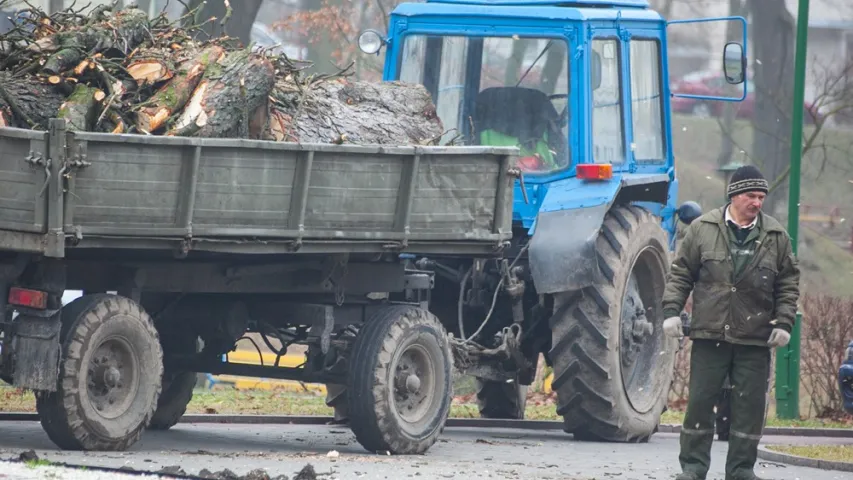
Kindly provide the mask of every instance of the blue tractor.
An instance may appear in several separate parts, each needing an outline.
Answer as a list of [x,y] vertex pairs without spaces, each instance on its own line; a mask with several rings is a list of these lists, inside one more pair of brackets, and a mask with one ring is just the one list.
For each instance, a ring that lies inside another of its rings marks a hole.
[[[495,258],[473,259],[460,255],[412,257],[414,267],[436,273],[429,306],[450,332],[456,368],[477,378],[477,396],[482,417],[523,419],[527,386],[532,383],[540,352],[554,371],[553,384],[565,430],[579,439],[626,442],[646,442],[656,430],[668,396],[677,344],[663,336],[661,299],[676,240],[677,221],[690,222],[701,213],[694,202],[676,206],[678,187],[672,149],[667,28],[674,23],[722,21],[742,24],[743,41],[726,43],[719,56],[725,81],[742,89],[740,98],[704,97],[709,100],[742,100],[745,95],[746,22],[739,17],[668,22],[644,0],[429,0],[425,3],[402,3],[391,14],[387,36],[372,30],[361,33],[358,45],[367,55],[385,53],[384,80],[421,84],[430,93],[447,134],[440,141],[450,146],[517,146],[512,241]],[[436,201],[464,202],[469,192],[460,189],[455,197]]]

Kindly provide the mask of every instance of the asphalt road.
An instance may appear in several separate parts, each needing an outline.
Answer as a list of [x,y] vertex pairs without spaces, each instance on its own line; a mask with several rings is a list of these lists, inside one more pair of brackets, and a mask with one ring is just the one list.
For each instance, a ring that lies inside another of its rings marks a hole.
[[[422,456],[389,456],[370,454],[363,450],[348,429],[330,426],[180,424],[167,432],[147,432],[139,443],[126,452],[73,452],[57,450],[36,422],[1,422],[0,427],[0,459],[16,458],[20,452],[32,449],[43,459],[59,463],[155,471],[171,466],[179,466],[187,473],[196,475],[203,469],[216,472],[226,468],[240,475],[261,467],[272,476],[284,474],[291,478],[308,463],[312,464],[321,479],[437,479],[450,478],[473,479],[601,479],[644,480],[671,479],[678,471],[678,436],[674,434],[656,434],[648,444],[608,444],[575,442],[571,436],[558,431],[529,431],[506,429],[448,428],[437,444]],[[853,474],[783,465],[760,461],[756,472],[760,477],[778,480],[853,480]],[[765,443],[809,444],[820,443],[849,443],[850,439],[832,439],[785,437],[765,437]],[[727,444],[715,442],[711,479],[723,480],[723,467]]]

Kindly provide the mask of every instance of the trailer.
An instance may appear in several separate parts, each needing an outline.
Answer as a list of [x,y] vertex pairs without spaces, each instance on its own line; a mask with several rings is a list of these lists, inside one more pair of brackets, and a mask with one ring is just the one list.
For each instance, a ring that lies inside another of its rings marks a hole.
[[[486,260],[502,257],[509,246],[516,148],[397,147],[290,144],[265,141],[102,134],[68,131],[64,120],[56,119],[47,132],[0,128],[0,299],[5,315],[0,327],[0,378],[13,385],[35,391],[40,420],[49,438],[62,449],[123,450],[134,444],[146,428],[166,429],[176,424],[190,402],[196,372],[291,379],[346,387],[352,430],[366,450],[399,454],[423,453],[435,442],[449,414],[453,368],[452,338],[428,306],[435,275],[417,266],[410,252]],[[297,368],[233,364],[222,359],[246,333],[258,332],[280,357],[292,345],[308,345],[305,364]],[[64,307],[60,299],[67,289],[84,293]]]

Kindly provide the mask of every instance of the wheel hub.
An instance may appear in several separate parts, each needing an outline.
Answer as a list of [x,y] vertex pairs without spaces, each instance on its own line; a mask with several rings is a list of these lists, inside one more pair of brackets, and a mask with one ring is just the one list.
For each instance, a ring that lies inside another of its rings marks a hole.
[[126,411],[133,399],[136,389],[134,383],[137,362],[135,354],[131,346],[124,340],[115,338],[106,340],[94,351],[89,363],[87,387],[88,397],[95,410],[106,418],[116,418]]
[[411,374],[406,379],[406,388],[408,392],[413,393],[417,392],[420,388],[421,383],[420,379],[417,375]]
[[433,396],[432,385],[434,374],[430,357],[420,346],[410,345],[400,356],[395,366],[394,387],[393,395],[395,407],[398,415],[407,422],[414,423],[420,421],[427,412]]
[[654,334],[654,326],[648,319],[635,277],[632,275],[629,282],[622,309],[621,336],[622,334],[622,349],[621,353],[623,366],[629,366],[634,363],[643,345]]

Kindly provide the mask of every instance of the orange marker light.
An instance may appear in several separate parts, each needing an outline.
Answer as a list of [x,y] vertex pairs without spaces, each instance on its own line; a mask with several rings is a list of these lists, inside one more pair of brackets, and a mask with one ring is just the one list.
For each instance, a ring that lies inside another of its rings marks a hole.
[[613,178],[613,171],[612,164],[578,164],[576,168],[578,178],[586,180],[608,180]]

